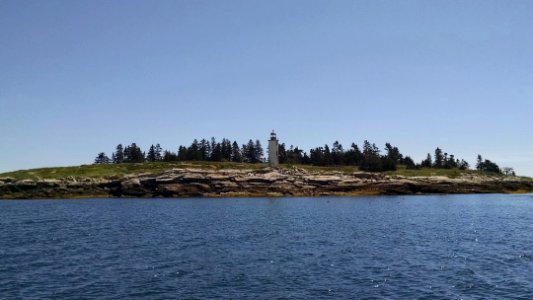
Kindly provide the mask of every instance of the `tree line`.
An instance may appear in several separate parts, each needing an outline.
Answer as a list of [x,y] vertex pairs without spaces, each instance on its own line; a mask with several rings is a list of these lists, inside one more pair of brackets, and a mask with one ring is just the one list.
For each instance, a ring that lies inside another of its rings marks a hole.
[[142,150],[135,142],[125,147],[121,144],[117,145],[110,158],[103,152],[99,153],[95,160],[95,164],[122,163],[134,163],[163,161],[167,162],[176,161],[227,161],[236,162],[259,163],[264,161],[264,150],[259,140],[254,141],[250,139],[247,143],[240,146],[237,142],[224,138],[221,142],[217,142],[213,137],[210,141],[203,139],[199,141],[196,138],[189,147],[179,146],[177,152],[162,149],[160,144],[151,145],[147,153]]
[[[403,155],[396,146],[386,143],[384,149],[380,149],[376,144],[365,140],[361,148],[353,142],[347,150],[336,140],[331,146],[327,145],[310,149],[308,153],[298,147],[291,146],[287,147],[285,143],[279,144],[279,163],[284,164],[295,164],[325,166],[357,166],[360,170],[376,172],[396,170],[398,165],[403,165],[409,169],[427,168],[446,169],[456,169],[466,170],[470,168],[468,162],[444,151],[437,146],[432,156],[429,152],[425,159],[417,163],[409,156]],[[176,161],[207,161],[220,162],[224,161],[233,162],[260,163],[265,161],[263,148],[260,141],[250,139],[247,143],[240,145],[235,141],[224,138],[218,143],[215,138],[208,139],[195,140],[188,146],[179,146],[176,152],[165,150],[159,144],[151,145],[146,153],[135,143],[125,146],[121,144],[117,145],[110,158],[103,152],[99,153],[95,160],[95,164],[122,163],[134,163],[163,161],[167,162]],[[514,175],[514,171],[510,168],[501,168],[489,160],[485,160],[478,154],[477,171]]]

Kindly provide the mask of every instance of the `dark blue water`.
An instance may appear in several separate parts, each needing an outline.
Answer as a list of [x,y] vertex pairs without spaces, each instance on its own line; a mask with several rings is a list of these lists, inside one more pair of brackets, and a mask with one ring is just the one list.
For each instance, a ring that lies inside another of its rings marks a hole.
[[533,299],[533,195],[471,195],[467,196],[431,196],[332,198],[232,199],[169,199],[0,201],[0,299],[210,299],[214,298],[253,299],[391,299],[451,299],[500,298]]

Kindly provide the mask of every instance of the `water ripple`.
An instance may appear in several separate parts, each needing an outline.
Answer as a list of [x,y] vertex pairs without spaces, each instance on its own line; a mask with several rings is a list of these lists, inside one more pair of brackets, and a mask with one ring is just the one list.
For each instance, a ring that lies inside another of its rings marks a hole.
[[87,200],[51,201],[0,201],[0,299],[6,299],[131,299],[239,299],[244,298],[273,299],[491,299],[500,298],[533,299],[533,203],[531,196],[473,195],[469,196],[440,196],[333,198],[238,199],[138,199],[95,201]]

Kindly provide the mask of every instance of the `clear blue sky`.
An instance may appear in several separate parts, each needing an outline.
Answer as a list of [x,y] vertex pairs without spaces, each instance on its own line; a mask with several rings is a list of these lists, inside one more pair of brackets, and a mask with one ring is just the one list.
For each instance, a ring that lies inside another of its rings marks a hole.
[[437,146],[473,164],[478,153],[502,166],[512,166],[520,174],[533,176],[533,1],[295,1],[214,1],[2,1],[0,5],[0,171],[91,163],[98,152],[105,151],[109,156],[116,145],[136,142],[144,149],[157,141],[166,149],[174,150],[181,144],[189,144],[194,138],[227,137],[242,144],[250,138],[266,141],[272,128],[276,130],[281,141],[308,149],[338,140],[345,146],[368,139],[381,147],[388,141],[419,162]]

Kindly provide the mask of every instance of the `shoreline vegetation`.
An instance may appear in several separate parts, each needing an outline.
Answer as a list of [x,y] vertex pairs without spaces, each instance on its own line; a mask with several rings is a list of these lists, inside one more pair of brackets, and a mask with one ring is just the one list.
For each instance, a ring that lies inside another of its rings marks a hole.
[[[386,142],[383,151],[374,143],[364,140],[361,149],[355,142],[347,149],[337,141],[330,145],[315,147],[306,152],[299,147],[292,145],[288,146],[284,143],[279,143],[273,130],[271,136],[275,141],[277,146],[276,157],[280,164],[332,167],[356,167],[360,171],[374,172],[395,171],[399,166],[403,166],[407,169],[419,169],[424,168],[469,170],[470,166],[468,162],[444,151],[438,147],[434,150],[433,157],[429,152],[425,159],[417,163],[408,155],[402,154],[398,148]],[[196,139],[188,146],[179,146],[176,153],[169,150],[164,150],[159,143],[150,146],[146,153],[135,143],[125,146],[118,144],[110,158],[103,152],[99,153],[94,160],[94,164],[113,164],[155,162],[226,162],[255,164],[267,162],[264,156],[264,150],[260,140],[250,140],[241,146],[235,141],[225,138],[219,142],[213,136],[210,140],[204,139]],[[476,170],[486,173],[493,173],[509,175],[515,175],[514,169],[507,167],[501,168],[495,163],[482,157],[479,153],[477,157]]]
[[475,170],[471,170],[468,162],[438,148],[419,163],[415,163],[411,157],[402,154],[398,148],[386,143],[383,151],[365,139],[361,150],[354,142],[347,151],[339,142],[310,149],[309,154],[297,147],[279,144],[277,154],[280,166],[273,169],[265,160],[263,148],[259,140],[250,140],[241,146],[237,142],[224,138],[220,143],[212,138],[193,141],[189,147],[180,146],[177,152],[163,150],[159,144],[152,145],[146,153],[134,143],[125,146],[118,144],[110,158],[104,153],[99,153],[92,165],[22,170],[0,174],[0,199],[137,197],[249,197],[359,195],[440,194],[475,193],[525,193],[533,191],[533,178],[516,176],[512,168],[502,168],[478,154]]
[[526,193],[533,192],[533,178],[470,170],[431,168],[411,169],[399,164],[395,171],[375,172],[361,171],[357,166],[322,166],[283,164],[278,168],[271,168],[267,163],[252,163],[187,161],[185,162],[155,162],[83,165],[79,166],[23,170],[0,174],[0,199],[30,199],[139,197],[143,198],[162,197],[270,197],[293,196],[342,196],[375,195],[443,194],[474,193]]

